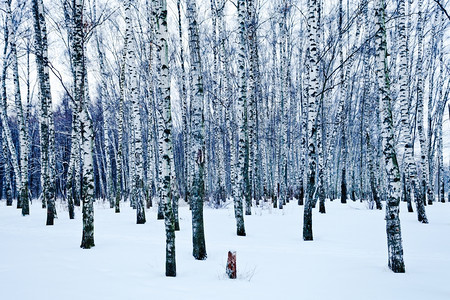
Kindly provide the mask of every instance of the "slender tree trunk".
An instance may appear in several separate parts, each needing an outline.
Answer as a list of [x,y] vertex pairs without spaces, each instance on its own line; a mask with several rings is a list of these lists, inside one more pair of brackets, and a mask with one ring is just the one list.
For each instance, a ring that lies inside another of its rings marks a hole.
[[[12,206],[13,202],[11,183],[11,175],[10,177],[11,172],[10,163],[8,157],[8,147],[6,139],[6,135],[5,130],[1,130],[2,141],[4,161],[5,183],[5,187],[4,187],[6,199],[6,205],[8,206]],[[0,122],[1,123],[3,123],[3,121]]]
[[83,220],[83,233],[82,237],[81,248],[88,249],[95,246],[94,241],[94,210],[93,206],[94,190],[94,171],[93,167],[94,139],[94,135],[92,121],[89,115],[88,108],[89,104],[85,95],[86,89],[85,82],[86,71],[84,50],[85,50],[84,17],[83,13],[84,9],[84,2],[81,0],[75,0],[73,8],[73,21],[74,25],[73,32],[72,59],[74,71],[74,99],[78,105],[81,129],[81,149],[83,165],[82,172],[82,191],[81,198],[83,206],[82,208]]
[[315,0],[310,0],[308,8],[308,18],[309,54],[309,65],[310,69],[309,76],[308,101],[308,163],[307,186],[306,200],[304,210],[303,237],[305,241],[313,240],[312,221],[312,206],[314,199],[314,195],[316,191],[316,173],[317,161],[316,144],[317,126],[316,122],[317,116],[317,101],[319,86],[319,66],[317,29],[317,14],[318,2]]
[[246,9],[244,0],[238,0],[238,6],[239,39],[238,52],[238,66],[239,88],[239,95],[237,103],[237,110],[236,115],[238,126],[238,163],[237,178],[238,194],[236,196],[234,204],[235,208],[235,215],[237,223],[237,236],[246,236],[243,215],[243,200],[247,199],[248,187],[248,165],[246,162],[246,154],[248,150],[247,113],[247,96],[246,98],[247,89],[245,75],[245,21]]
[[[251,174],[249,174],[251,184],[253,192],[251,198],[255,198],[257,206],[261,195],[261,149],[259,135],[259,108],[260,90],[259,83],[261,82],[259,66],[258,33],[257,35],[258,22],[257,13],[257,8],[254,0],[247,1],[248,19],[249,60],[249,105],[250,109],[249,114],[249,150],[250,168]],[[251,209],[246,210],[251,213]]]
[[[370,119],[374,113],[371,94],[370,91],[370,43],[368,42],[364,50],[363,62],[364,68],[364,76],[363,97],[365,98],[364,103],[364,113],[362,117],[364,121],[364,136],[367,154],[367,166],[369,178],[369,183],[371,194],[371,202],[376,204],[376,208],[381,210],[382,208],[376,181],[374,162],[376,152],[371,141],[371,135],[372,131]],[[366,34],[366,38],[368,38],[370,33],[368,9],[368,1],[365,0],[364,6],[364,17]]]
[[338,22],[339,38],[340,75],[341,82],[339,102],[339,115],[338,119],[339,125],[335,128],[339,128],[341,135],[341,159],[342,163],[341,178],[341,203],[347,203],[347,183],[346,179],[347,175],[347,140],[346,136],[347,126],[347,112],[346,108],[347,88],[347,84],[345,76],[344,60],[343,37],[343,33],[342,24],[344,16],[342,5],[342,0],[339,0],[339,18]]
[[112,106],[109,102],[109,96],[107,78],[109,75],[106,70],[104,50],[102,43],[104,41],[96,29],[94,32],[98,57],[99,69],[101,73],[100,86],[101,105],[103,114],[103,125],[102,123],[104,141],[102,146],[105,153],[104,160],[106,167],[106,171],[105,175],[106,179],[106,185],[105,189],[107,201],[110,203],[110,208],[114,208],[115,204],[114,197],[115,193],[114,188],[114,181],[112,169],[111,143],[112,139],[110,134],[111,114]]
[[20,160],[19,164],[20,168],[20,174],[15,175],[21,177],[20,181],[21,185],[19,187],[19,201],[22,208],[22,216],[29,215],[29,206],[28,183],[28,138],[27,125],[22,106],[19,78],[18,60],[15,33],[15,29],[13,26],[10,0],[5,0],[6,3],[7,15],[8,41],[10,46],[11,63],[13,74],[15,103],[19,126],[19,138]]
[[308,137],[308,112],[309,78],[309,53],[308,44],[305,56],[305,62],[304,73],[303,83],[303,87],[300,91],[301,95],[301,150],[301,172],[299,197],[298,201],[298,205],[303,205],[305,196],[305,175],[307,167],[307,157],[308,147],[307,143]]
[[157,9],[156,27],[158,42],[158,47],[161,71],[158,83],[163,101],[162,112],[162,117],[164,124],[164,130],[162,134],[162,138],[159,142],[162,148],[161,171],[162,189],[161,193],[164,207],[164,216],[166,236],[166,276],[175,278],[176,274],[175,247],[175,233],[174,218],[171,200],[171,160],[173,159],[172,132],[172,124],[170,98],[170,88],[168,46],[167,11],[167,2],[164,0],[153,0]]
[[281,84],[280,93],[280,107],[281,127],[281,131],[279,134],[280,139],[279,144],[280,150],[280,160],[279,164],[280,168],[279,172],[280,194],[277,208],[282,209],[287,197],[287,179],[288,169],[287,171],[288,163],[287,155],[288,147],[288,106],[289,100],[288,77],[289,77],[288,62],[287,25],[288,2],[284,1],[281,8],[281,14],[279,28],[280,26],[280,58],[281,56],[280,67]]
[[[15,183],[16,187],[21,188],[21,181],[19,159],[17,151],[14,143],[11,129],[8,122],[7,109],[7,95],[6,80],[8,61],[7,57],[8,39],[7,37],[8,35],[6,31],[6,42],[4,48],[3,59],[3,63],[1,77],[1,84],[0,123],[2,123],[2,131],[4,139],[4,151],[6,158],[9,151],[10,155],[10,161],[14,173]],[[11,206],[12,204],[12,185],[11,174],[8,159],[6,164],[7,189],[11,187]],[[17,201],[17,209],[22,208],[20,201]]]
[[47,225],[53,225],[54,221],[55,213],[53,193],[54,193],[51,172],[51,168],[50,164],[52,145],[50,145],[53,139],[51,136],[52,132],[52,121],[50,83],[48,60],[48,48],[46,23],[44,15],[44,8],[42,0],[32,0],[32,7],[34,18],[36,62],[38,74],[38,79],[40,94],[40,135],[41,157],[41,174],[42,196],[42,201],[43,207],[47,207]]
[[120,213],[120,202],[122,201],[123,193],[125,185],[125,181],[123,177],[124,171],[124,149],[123,145],[124,133],[124,123],[125,113],[124,109],[125,103],[125,83],[126,61],[127,56],[128,40],[127,36],[125,36],[124,41],[123,58],[122,56],[123,61],[120,68],[119,81],[119,94],[118,127],[118,140],[117,167],[117,180],[115,198],[115,213]]
[[324,139],[325,141],[324,132],[324,122],[325,124],[324,115],[324,108],[323,93],[320,97],[319,110],[319,115],[317,120],[318,134],[317,142],[318,156],[318,179],[317,196],[319,200],[319,212],[324,214],[325,212],[326,214],[325,203],[324,176]]
[[139,105],[138,74],[137,69],[134,62],[135,56],[134,36],[132,28],[131,13],[131,1],[127,0],[125,3],[125,22],[126,26],[125,37],[128,41],[124,42],[128,45],[126,49],[126,66],[129,79],[132,113],[132,125],[131,123],[132,135],[131,166],[134,167],[132,182],[131,197],[131,202],[136,206],[136,212],[137,224],[145,224],[146,220],[145,216],[144,201],[144,181],[143,158],[142,136],[140,104]]
[[423,77],[423,27],[422,6],[423,0],[418,0],[418,10],[417,37],[418,45],[416,70],[417,76],[417,128],[419,136],[421,164],[422,177],[421,188],[422,199],[418,199],[416,202],[418,214],[420,214],[419,221],[423,223],[428,223],[425,213],[425,209],[423,206],[428,195],[428,199],[433,198],[433,194],[430,187],[429,175],[429,163],[427,141],[425,133],[423,112],[424,108],[423,92],[424,88]]
[[407,192],[411,194],[405,195],[408,197],[412,197],[416,202],[417,207],[418,219],[420,222],[427,223],[423,202],[421,201],[419,185],[417,179],[417,169],[413,154],[413,141],[410,133],[409,120],[409,105],[407,97],[408,83],[407,47],[405,19],[405,0],[399,0],[399,12],[400,16],[399,21],[399,52],[400,57],[399,68],[399,99],[401,107],[401,144],[404,148],[405,164],[405,169],[404,171],[407,177]]
[[183,187],[184,198],[186,202],[188,201],[189,185],[188,163],[189,157],[188,140],[189,136],[188,117],[187,92],[186,81],[185,56],[183,42],[182,22],[181,15],[181,0],[177,0],[178,22],[179,42],[180,52],[181,76],[181,95],[180,93],[182,104],[182,122],[183,130],[182,134],[183,138],[183,176],[184,182]]
[[376,28],[376,71],[378,80],[382,127],[383,154],[388,184],[388,193],[386,201],[386,226],[388,246],[389,268],[396,273],[405,273],[405,268],[403,257],[403,252],[399,214],[399,206],[401,195],[401,179],[394,146],[394,140],[393,123],[391,103],[389,72],[387,61],[387,48],[385,18],[385,0],[378,0],[376,3],[376,15],[377,19]]
[[190,72],[192,77],[191,118],[190,137],[192,144],[190,158],[193,167],[192,180],[192,189],[190,195],[190,200],[192,211],[193,249],[193,257],[198,260],[203,260],[207,257],[204,233],[203,210],[203,200],[205,196],[205,138],[204,115],[204,91],[201,64],[201,60],[199,34],[199,27],[197,21],[197,13],[196,0],[187,0],[187,16],[189,23],[189,28],[188,32],[191,68]]

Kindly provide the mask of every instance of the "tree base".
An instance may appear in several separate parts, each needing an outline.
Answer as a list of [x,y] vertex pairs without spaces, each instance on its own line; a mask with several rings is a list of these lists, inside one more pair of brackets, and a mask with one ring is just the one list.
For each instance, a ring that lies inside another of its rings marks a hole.
[[246,236],[246,234],[245,229],[240,230],[239,228],[237,231],[237,235],[240,236]]
[[323,214],[324,214],[326,213],[325,204],[321,202],[319,206],[319,212]]
[[82,242],[80,246],[80,248],[85,249],[89,249],[95,246],[94,240],[93,237],[89,238],[87,238],[83,237]]
[[405,273],[405,266],[403,261],[399,261],[399,262],[390,263],[389,268],[395,273]]

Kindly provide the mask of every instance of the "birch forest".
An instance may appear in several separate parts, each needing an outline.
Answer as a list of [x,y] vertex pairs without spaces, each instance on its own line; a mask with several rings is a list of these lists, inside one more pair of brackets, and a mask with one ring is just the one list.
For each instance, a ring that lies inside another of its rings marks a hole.
[[[402,204],[423,226],[434,221],[426,209],[450,201],[450,47],[450,1],[442,0],[18,0],[1,0],[0,11],[0,211],[17,207],[17,218],[32,218],[31,205],[45,211],[46,221],[42,226],[57,226],[62,218],[82,223],[80,247],[87,250],[99,244],[94,229],[97,224],[94,213],[101,203],[117,215],[130,206],[135,212],[135,224],[145,224],[151,217],[165,224],[165,276],[177,276],[176,241],[179,230],[192,232],[191,253],[195,260],[208,260],[208,237],[204,211],[232,207],[235,220],[234,234],[246,239],[256,231],[246,227],[246,220],[260,206],[280,211],[289,206],[301,206],[302,215],[298,215],[297,239],[315,243],[313,212],[317,210],[327,218],[327,206],[333,201],[345,206],[355,202],[364,203],[368,211],[384,210],[388,268],[397,274],[406,272],[399,211]],[[188,206],[192,218],[190,226],[181,226],[179,208]]]

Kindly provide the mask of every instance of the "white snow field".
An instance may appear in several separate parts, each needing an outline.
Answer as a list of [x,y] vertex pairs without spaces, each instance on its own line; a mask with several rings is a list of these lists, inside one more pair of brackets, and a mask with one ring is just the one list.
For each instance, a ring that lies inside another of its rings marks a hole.
[[[75,220],[69,220],[67,212],[62,204],[58,205],[58,218],[53,227],[45,226],[46,213],[37,201],[33,203],[30,216],[22,217],[19,210],[7,206],[3,200],[0,204],[0,299],[10,300],[45,299],[109,299],[291,299],[427,299],[431,300],[450,299],[450,203],[438,203],[426,207],[430,225],[417,223],[415,213],[408,213],[402,202],[401,219],[406,269],[406,274],[394,274],[387,268],[387,253],[384,211],[368,210],[365,203],[353,202],[343,205],[336,201],[327,203],[327,213],[321,216],[315,208],[313,218],[314,241],[305,243],[302,239],[303,208],[291,202],[282,210],[266,207],[253,209],[253,215],[245,218],[247,237],[236,237],[232,204],[225,209],[205,208],[205,226],[208,257],[206,261],[197,261],[192,257],[190,212],[186,206],[180,207],[181,231],[176,233],[177,278],[166,278],[164,274],[165,262],[165,237],[163,221],[156,220],[156,208],[147,210],[147,224],[135,225],[135,213],[125,202],[119,215],[102,203],[95,205],[95,247],[89,250],[80,249],[81,233],[81,212],[78,208]],[[224,273],[228,249],[237,251],[238,280],[227,279]]]

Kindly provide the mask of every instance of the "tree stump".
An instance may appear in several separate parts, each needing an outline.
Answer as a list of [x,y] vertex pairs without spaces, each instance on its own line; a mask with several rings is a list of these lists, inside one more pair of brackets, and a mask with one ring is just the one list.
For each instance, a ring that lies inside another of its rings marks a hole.
[[236,252],[234,251],[229,251],[228,253],[228,257],[226,271],[227,274],[230,279],[236,279]]

